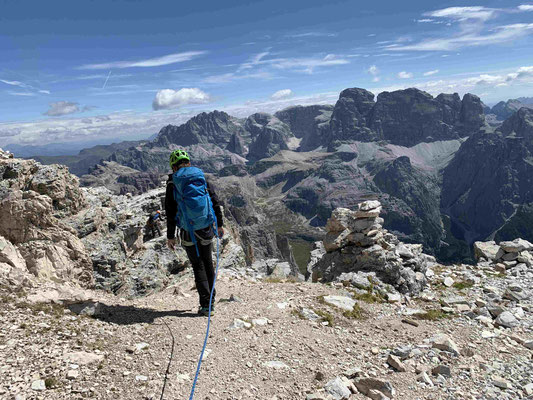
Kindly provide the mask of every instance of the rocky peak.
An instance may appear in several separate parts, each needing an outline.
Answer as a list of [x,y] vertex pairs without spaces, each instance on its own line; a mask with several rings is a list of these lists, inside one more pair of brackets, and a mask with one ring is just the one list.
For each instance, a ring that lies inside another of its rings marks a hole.
[[491,113],[495,115],[498,120],[502,121],[507,119],[511,116],[522,107],[531,108],[533,109],[533,104],[527,104],[527,98],[522,98],[520,99],[510,99],[506,101],[501,101],[491,108]]
[[245,129],[251,133],[252,139],[247,157],[250,160],[257,160],[270,157],[282,150],[289,150],[288,142],[292,136],[289,126],[274,116],[266,113],[257,113],[248,117],[245,123]]
[[365,141],[378,140],[378,135],[367,127],[369,115],[375,104],[374,99],[374,94],[364,89],[358,88],[350,88],[342,91],[336,103],[331,117],[330,126],[329,145],[334,141],[356,140]]
[[313,150],[322,145],[324,140],[323,137],[326,134],[329,127],[329,123],[334,107],[331,105],[313,105],[309,106],[292,106],[276,113],[275,116],[288,125],[295,137],[301,139],[299,151],[308,151]]
[[478,96],[468,93],[463,96],[460,118],[460,122],[462,125],[464,135],[469,135],[469,134],[477,132],[485,123],[483,104]]
[[522,107],[509,118],[502,124],[498,131],[504,135],[509,136],[513,135],[517,137],[521,137],[525,139],[531,143],[533,143],[533,109]]
[[162,128],[154,142],[158,146],[167,146],[171,144],[175,144],[181,146],[188,146],[201,143],[216,143],[220,145],[229,143],[232,134],[242,130],[238,119],[231,116],[224,112],[214,110],[208,113],[204,112],[197,115],[180,126],[168,125]]

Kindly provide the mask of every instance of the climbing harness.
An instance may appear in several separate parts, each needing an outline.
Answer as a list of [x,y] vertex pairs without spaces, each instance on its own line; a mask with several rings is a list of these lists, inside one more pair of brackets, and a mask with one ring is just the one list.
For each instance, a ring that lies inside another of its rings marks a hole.
[[208,320],[205,338],[198,362],[197,368],[191,391],[190,395],[189,400],[193,400],[196,385],[200,370],[203,357],[206,347],[209,334],[211,315],[212,304],[213,294],[215,289],[215,285],[218,273],[219,265],[219,238],[218,229],[215,217],[215,223],[214,227],[217,240],[217,262],[213,284],[211,289],[209,305],[208,316]]

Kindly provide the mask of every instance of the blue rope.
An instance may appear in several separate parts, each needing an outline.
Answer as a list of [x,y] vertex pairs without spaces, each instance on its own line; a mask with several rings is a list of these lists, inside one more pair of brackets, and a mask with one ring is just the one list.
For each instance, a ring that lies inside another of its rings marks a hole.
[[196,372],[191,391],[190,395],[189,400],[193,400],[195,389],[201,366],[203,357],[206,347],[209,334],[211,316],[211,312],[213,295],[219,267],[219,242],[218,227],[216,227],[216,221],[215,223],[215,231],[217,239],[217,262],[213,284],[211,289],[209,307],[207,328],[203,346],[199,359]]

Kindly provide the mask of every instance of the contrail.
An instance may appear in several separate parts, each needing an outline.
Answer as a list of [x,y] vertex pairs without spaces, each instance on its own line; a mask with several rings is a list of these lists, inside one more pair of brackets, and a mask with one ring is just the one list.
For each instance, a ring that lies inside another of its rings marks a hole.
[[103,89],[104,89],[111,74],[111,70],[110,70],[108,75],[106,79],[102,88]]

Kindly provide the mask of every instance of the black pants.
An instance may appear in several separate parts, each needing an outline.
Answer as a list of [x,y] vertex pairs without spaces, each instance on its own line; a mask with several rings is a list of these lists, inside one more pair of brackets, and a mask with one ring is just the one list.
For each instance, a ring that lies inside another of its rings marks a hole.
[[[197,244],[198,250],[200,256],[199,258],[195,246],[184,246],[185,249],[192,266],[195,278],[196,287],[199,295],[200,306],[207,308],[209,307],[210,296],[214,281],[215,273],[213,266],[212,253],[212,243],[205,245]],[[215,293],[214,291],[212,303],[214,304],[216,291]]]

